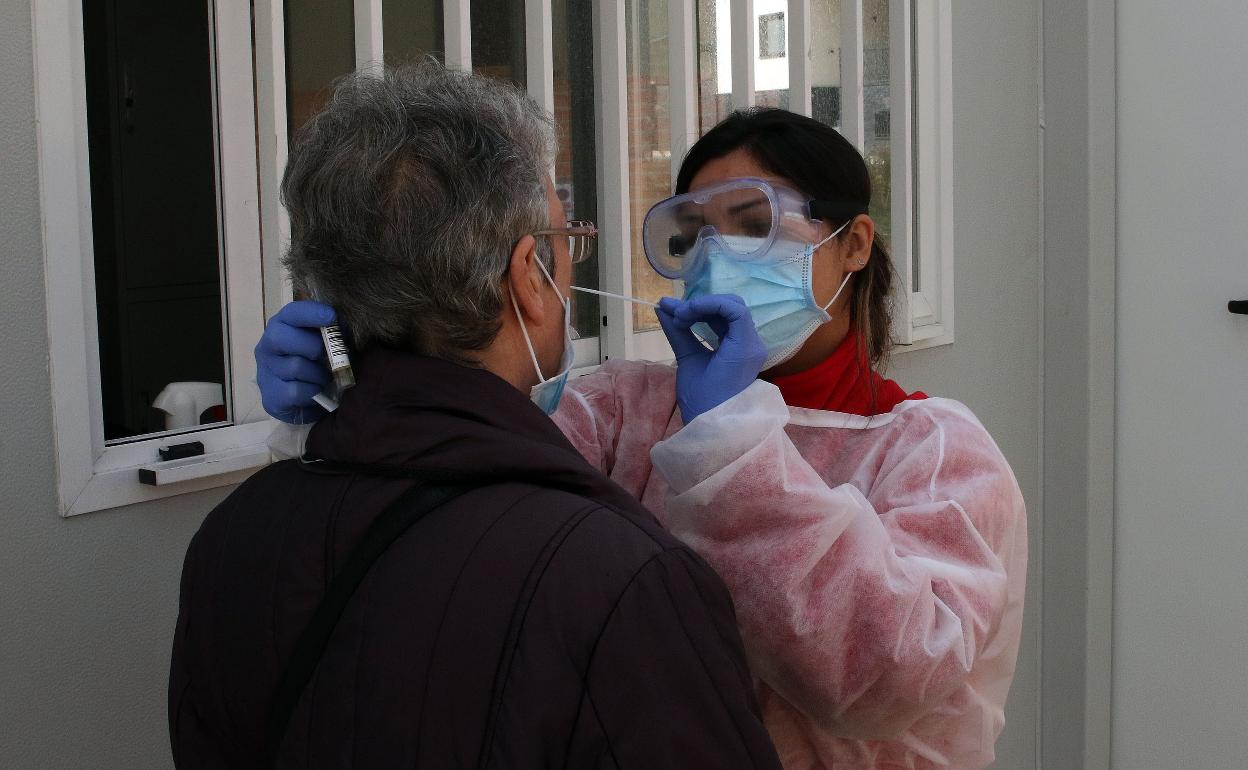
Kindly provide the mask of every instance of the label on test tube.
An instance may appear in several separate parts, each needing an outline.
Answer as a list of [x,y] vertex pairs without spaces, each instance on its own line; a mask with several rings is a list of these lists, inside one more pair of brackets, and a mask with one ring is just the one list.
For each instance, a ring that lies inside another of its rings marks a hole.
[[351,365],[341,331],[337,324],[321,328],[322,337],[328,356],[330,371],[335,372],[345,369],[349,369]]

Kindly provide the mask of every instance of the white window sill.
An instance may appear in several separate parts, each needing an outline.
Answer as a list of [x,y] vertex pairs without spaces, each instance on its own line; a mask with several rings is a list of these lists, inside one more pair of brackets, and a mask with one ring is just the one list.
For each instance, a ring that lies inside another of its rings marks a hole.
[[896,354],[928,349],[950,345],[955,341],[953,332],[943,324],[936,323],[914,328],[911,335],[911,341],[907,343],[897,343],[894,348],[894,353]]
[[[160,499],[240,483],[271,461],[266,441],[273,424],[271,420],[176,435],[105,448],[90,467],[75,469],[62,467],[61,490],[61,514],[66,517]],[[193,441],[203,442],[205,450],[203,458],[190,458],[180,463],[181,470],[175,474],[169,472],[175,466],[159,462],[158,448]],[[159,485],[141,483],[140,468],[161,469]]]

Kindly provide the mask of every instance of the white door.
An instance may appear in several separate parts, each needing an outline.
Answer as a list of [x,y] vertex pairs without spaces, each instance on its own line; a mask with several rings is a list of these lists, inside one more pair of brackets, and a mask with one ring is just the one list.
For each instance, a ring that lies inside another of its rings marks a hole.
[[1240,0],[1133,0],[1119,3],[1119,163],[1117,524],[1115,569],[1114,766],[1123,770],[1187,768],[1201,770],[1248,769],[1248,315],[1232,315],[1227,302],[1248,299],[1248,6]]

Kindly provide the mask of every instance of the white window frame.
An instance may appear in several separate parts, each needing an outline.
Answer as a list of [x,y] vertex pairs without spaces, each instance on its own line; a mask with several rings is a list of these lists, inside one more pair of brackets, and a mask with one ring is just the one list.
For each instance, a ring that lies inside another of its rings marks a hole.
[[[954,340],[954,263],[952,197],[952,65],[951,0],[890,0],[890,24],[893,262],[898,276],[894,336],[899,352],[951,344]],[[617,254],[616,260],[602,260],[601,289],[631,296],[632,266],[628,128],[625,7],[621,2],[594,0],[595,67],[600,225],[603,235],[599,254]],[[699,137],[697,98],[696,21],[694,3],[669,0],[669,60],[673,182],[686,151]],[[841,49],[851,54],[841,58],[843,134],[861,151],[865,146],[864,101],[863,0],[841,0]],[[631,307],[612,300],[603,304],[602,358],[671,360],[671,350],[661,330],[634,331]],[[786,17],[791,110],[811,116],[811,0],[788,0]],[[753,0],[730,0],[733,51],[748,49],[749,55],[732,55],[732,105],[751,106],[756,102],[755,77],[758,25]],[[920,291],[913,291],[915,249],[919,255]]]
[[[913,286],[913,249],[919,252],[921,292],[898,291],[895,336],[900,352],[953,342],[952,136],[952,63],[951,0],[890,0],[891,71],[895,73],[892,94],[894,261],[901,287]],[[600,262],[600,289],[631,296],[633,263],[630,195],[626,7],[616,0],[593,0],[596,141],[600,239]],[[694,3],[669,0],[671,153],[673,183],[685,152],[699,137],[697,97],[696,20]],[[673,355],[661,330],[635,331],[631,305],[608,299],[600,304],[603,321],[599,336],[576,340],[576,368],[583,370],[613,357],[665,361]],[[842,58],[842,131],[858,149],[864,149],[863,0],[841,0],[842,50],[853,52]],[[525,0],[527,80],[531,97],[548,109],[554,111],[551,0]],[[786,16],[791,109],[811,115],[810,0],[788,0]],[[754,68],[758,29],[754,0],[731,0],[731,31],[734,49],[747,48],[752,55],[732,57],[734,106],[756,103]],[[454,68],[471,69],[471,0],[443,0],[445,61]],[[357,63],[362,66],[383,60],[381,0],[355,0]],[[280,117],[278,174],[285,157],[284,91],[273,95]],[[267,210],[278,211],[284,236],[284,213],[275,202]],[[269,5],[279,8],[283,0],[269,0]],[[280,38],[272,46],[280,51]]]
[[[891,73],[904,73],[908,87],[892,90],[894,260],[904,288],[914,286],[914,249],[919,257],[920,291],[902,291],[895,336],[904,351],[953,343],[954,339],[954,262],[952,188],[952,42],[951,0],[890,0]],[[898,221],[907,223],[901,239],[896,236]],[[897,195],[897,190],[905,190],[904,199]],[[905,115],[900,125],[896,117]],[[906,163],[896,163],[900,155]]]
[[[226,385],[231,395],[233,425],[161,435],[108,446],[104,440],[87,135],[84,38],[81,4],[75,0],[41,0],[33,5],[36,103],[51,381],[60,514],[70,516],[239,482],[271,460],[264,443],[272,424],[260,407],[251,349],[262,330],[264,310],[251,41],[250,7],[218,0],[213,12],[220,213],[225,275]],[[139,482],[138,468],[155,465],[160,447],[192,441],[203,442],[207,454],[179,472],[184,481],[152,487]]]
[[[627,296],[632,294],[631,214],[629,201],[626,27],[625,5],[613,0],[594,0],[593,17],[595,88],[596,166],[600,255],[617,254],[615,259],[600,259],[599,289]],[[635,332],[631,305],[610,300],[600,303],[600,314],[604,320],[599,336],[575,340],[575,368],[581,373],[612,357],[630,359],[671,360],[673,354],[661,330]],[[551,0],[525,0],[526,76],[530,96],[552,113],[554,104]],[[444,60],[449,67],[471,70],[471,0],[443,0]],[[356,27],[357,65],[383,60],[382,44],[384,23],[379,0],[354,0]],[[673,158],[679,158],[696,137],[696,105],[691,101],[683,112],[689,129],[674,140]],[[671,2],[671,14],[680,15],[690,34],[694,33],[692,4]],[[697,83],[692,47],[688,48],[686,68],[692,83]]]
[[[892,94],[894,261],[901,287],[913,286],[913,250],[920,254],[920,292],[898,291],[895,336],[899,352],[953,342],[952,137],[952,65],[951,0],[890,0],[890,70],[895,73]],[[626,6],[614,0],[593,0],[595,104],[600,272],[600,290],[631,296],[633,261],[630,195]],[[674,182],[683,155],[699,136],[697,97],[696,19],[694,3],[669,0],[669,52],[672,178]],[[581,372],[611,358],[668,361],[673,354],[661,330],[635,330],[631,305],[607,299],[600,304],[603,323],[599,336],[577,340],[575,365]],[[841,0],[842,49],[854,53],[842,59],[842,131],[858,149],[864,149],[863,0]],[[532,98],[553,112],[553,61],[550,0],[525,0],[527,81]],[[788,0],[786,16],[791,110],[811,115],[810,0]],[[471,0],[443,0],[445,62],[454,68],[471,69]],[[355,0],[357,64],[383,61],[381,0]],[[731,33],[734,47],[756,52],[758,28],[754,0],[731,0]],[[754,55],[732,57],[733,105],[755,104]],[[279,174],[285,156],[284,94],[273,95],[281,120]],[[284,213],[276,203],[265,209],[278,211],[285,237]]]
[[[234,425],[105,445],[94,284],[82,18],[78,0],[43,0],[34,6],[37,109],[49,333],[60,511],[71,515],[235,483],[269,461],[262,448],[272,424],[260,408],[251,348],[262,331],[264,319],[291,298],[290,284],[279,262],[289,237],[289,222],[278,195],[287,152],[284,0],[255,0],[254,21],[246,8],[219,0],[214,9],[228,356]],[[890,0],[894,258],[902,286],[913,286],[913,249],[918,249],[921,292],[900,291],[896,339],[906,350],[953,342],[952,131],[951,0]],[[625,295],[633,293],[625,5],[614,0],[593,0],[595,114],[601,255],[600,289]],[[694,4],[670,0],[669,13],[673,181],[685,152],[698,138],[696,24]],[[635,331],[631,305],[606,300],[600,336],[575,342],[578,372],[611,358],[671,360],[671,351],[661,330]],[[860,150],[863,146],[862,0],[842,0],[842,49],[858,53],[842,59],[842,131]],[[531,95],[549,110],[554,107],[551,0],[525,0],[527,78]],[[786,15],[791,109],[811,114],[810,0],[789,0]],[[137,469],[155,463],[159,446],[202,440],[208,455],[190,479],[162,487],[139,484]],[[368,68],[384,61],[382,0],[354,0],[356,64]],[[471,69],[470,0],[443,0],[445,57],[449,66]],[[756,51],[758,30],[753,0],[731,0],[733,45]],[[733,56],[733,104],[754,104],[754,56]]]
[[[265,316],[270,316],[292,298],[292,287],[279,259],[289,243],[289,217],[280,200],[280,185],[288,153],[288,133],[285,70],[284,0],[255,0],[257,97],[261,195],[264,241],[264,273],[271,278],[265,284]],[[526,76],[530,96],[552,114],[554,107],[552,20],[551,0],[525,0],[526,46]],[[382,0],[353,0],[356,68],[374,69],[384,61],[384,20]],[[443,12],[444,60],[449,68],[472,70],[470,0],[442,0]],[[587,337],[576,340],[574,366],[583,371],[598,365],[602,360],[599,337]]]
[[[898,278],[893,336],[900,352],[951,344],[954,340],[954,260],[952,194],[952,41],[951,0],[889,0],[892,235],[891,253]],[[865,147],[864,95],[865,67],[863,51],[864,19],[863,0],[840,0],[842,134],[862,152]],[[810,0],[788,0],[790,51],[806,51],[806,56],[789,56],[791,110],[811,115]],[[914,291],[914,254],[918,254],[920,291]]]

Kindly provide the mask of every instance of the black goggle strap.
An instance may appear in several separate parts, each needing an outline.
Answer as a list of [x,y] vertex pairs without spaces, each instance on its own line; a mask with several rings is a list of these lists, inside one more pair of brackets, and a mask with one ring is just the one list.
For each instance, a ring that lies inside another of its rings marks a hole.
[[842,224],[850,221],[860,215],[869,214],[868,206],[854,201],[842,201],[812,200],[809,205],[811,218],[826,220],[833,223]]

